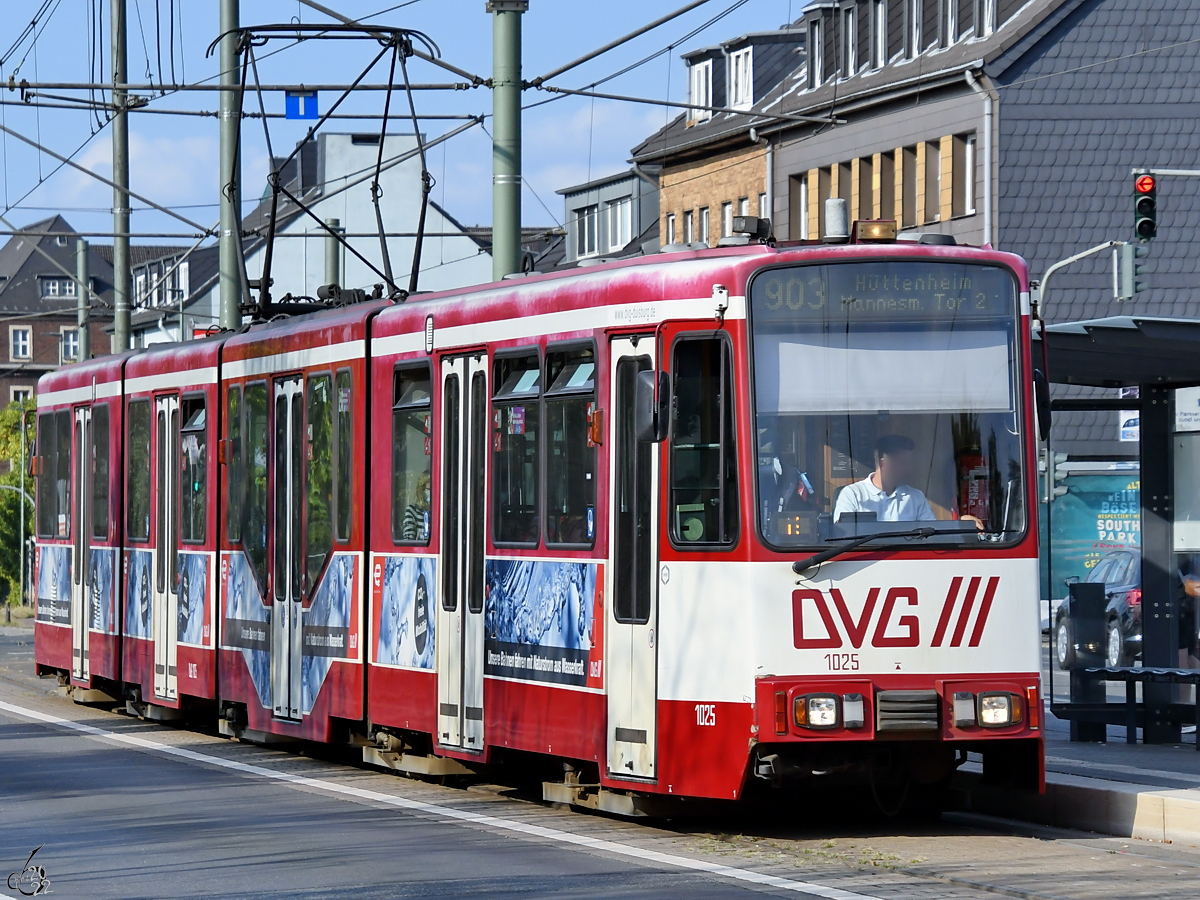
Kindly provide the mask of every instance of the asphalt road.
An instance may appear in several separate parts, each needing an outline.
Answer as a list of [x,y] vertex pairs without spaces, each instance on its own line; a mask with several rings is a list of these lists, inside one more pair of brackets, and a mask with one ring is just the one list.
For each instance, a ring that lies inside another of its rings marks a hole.
[[[507,785],[444,786],[396,777],[326,758],[224,740],[213,735],[152,724],[74,704],[53,694],[53,683],[33,679],[29,633],[0,628],[0,878],[21,868],[34,847],[55,896],[66,898],[264,897],[323,898],[489,897],[496,898],[746,897],[767,894],[849,900],[1007,896],[1069,900],[1200,896],[1200,851],[953,815],[926,829],[902,828],[869,812],[835,812],[827,805],[755,815],[649,824],[563,811],[521,798]],[[18,896],[0,883],[0,896]]]

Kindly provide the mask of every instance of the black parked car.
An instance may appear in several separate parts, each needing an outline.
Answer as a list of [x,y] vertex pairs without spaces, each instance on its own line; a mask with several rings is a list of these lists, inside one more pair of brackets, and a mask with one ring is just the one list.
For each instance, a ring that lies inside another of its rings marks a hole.
[[[1105,665],[1112,667],[1129,665],[1142,654],[1141,585],[1141,554],[1134,550],[1112,551],[1102,557],[1084,579],[1085,583],[1104,583],[1107,602],[1105,612]],[[1063,602],[1057,610],[1055,621],[1055,640],[1057,657],[1060,668],[1071,668],[1075,663],[1075,647],[1068,611],[1068,603]],[[1068,586],[1079,581],[1077,577],[1065,579]]]

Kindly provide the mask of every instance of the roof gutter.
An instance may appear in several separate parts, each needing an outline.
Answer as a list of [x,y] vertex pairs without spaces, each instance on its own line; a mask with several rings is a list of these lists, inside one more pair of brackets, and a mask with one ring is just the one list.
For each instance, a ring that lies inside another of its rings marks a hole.
[[983,187],[983,245],[989,247],[993,246],[993,182],[994,178],[993,165],[994,111],[999,98],[991,81],[981,68],[977,77],[974,71],[968,69],[964,74],[968,86],[977,94],[983,97],[984,116],[983,157],[984,180]]

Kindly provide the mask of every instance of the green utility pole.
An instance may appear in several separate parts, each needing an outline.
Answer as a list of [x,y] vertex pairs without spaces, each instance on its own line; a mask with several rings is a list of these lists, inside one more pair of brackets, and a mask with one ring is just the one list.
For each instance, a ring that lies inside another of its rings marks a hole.
[[[219,122],[220,166],[219,281],[219,324],[222,329],[235,330],[241,326],[240,304],[242,297],[242,275],[240,257],[240,183],[241,179],[239,145],[240,124],[238,94],[233,89],[220,90],[220,117]],[[219,25],[221,36],[219,49],[220,85],[228,87],[240,85],[238,35],[234,33],[239,26],[239,0],[220,0]]]
[[523,87],[521,69],[521,15],[528,10],[528,0],[487,0],[486,11],[493,16],[493,237],[492,248],[494,281],[521,270],[521,97]]
[[127,91],[124,86],[128,83],[126,25],[126,0],[111,0],[112,68],[113,93],[112,146],[113,167],[112,180],[114,184],[113,203],[114,236],[113,241],[114,344],[113,350],[119,353],[130,348],[130,302],[132,286],[129,238],[130,226],[129,171],[129,145],[127,99]]
[[77,280],[76,290],[77,296],[77,343],[78,362],[90,359],[89,312],[90,299],[89,247],[88,240],[78,239],[76,248]]

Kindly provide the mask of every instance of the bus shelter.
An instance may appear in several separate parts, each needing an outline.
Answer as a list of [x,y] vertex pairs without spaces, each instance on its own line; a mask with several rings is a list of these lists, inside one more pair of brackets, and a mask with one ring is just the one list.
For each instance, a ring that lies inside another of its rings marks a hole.
[[[1125,574],[1122,585],[1106,584],[1102,573],[1068,586],[1065,609],[1051,614],[1049,665],[1052,712],[1071,721],[1071,740],[1104,741],[1108,725],[1125,726],[1131,742],[1140,728],[1145,743],[1179,742],[1183,727],[1197,723],[1196,691],[1200,676],[1200,650],[1197,633],[1200,609],[1200,320],[1126,316],[1059,324],[1045,328],[1045,344],[1035,339],[1035,367],[1045,365],[1052,384],[1139,389],[1102,396],[1053,399],[1050,404],[1052,412],[1113,410],[1114,426],[1120,411],[1135,410],[1140,430],[1140,573]],[[1134,650],[1116,666],[1106,648],[1107,630],[1118,616],[1125,616],[1125,640],[1139,641],[1132,628],[1140,628],[1140,655]],[[1044,508],[1052,513],[1054,446],[1046,450]],[[1065,616],[1068,624],[1059,635],[1054,615]],[[1071,645],[1060,655],[1055,644],[1065,638]]]

